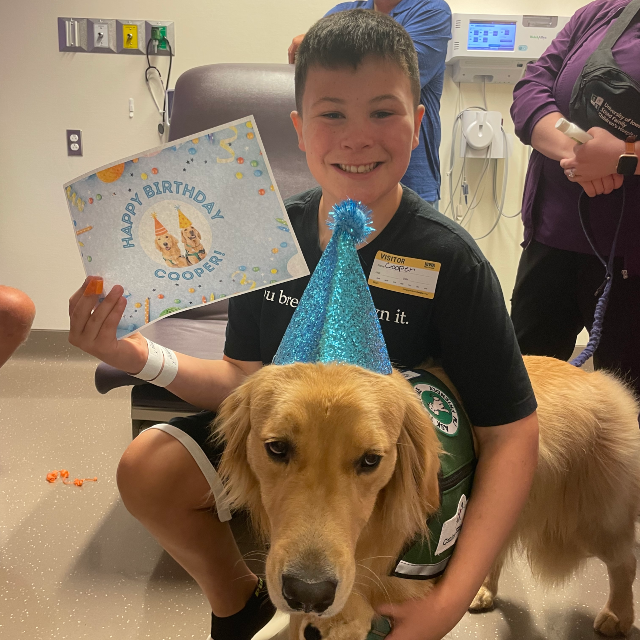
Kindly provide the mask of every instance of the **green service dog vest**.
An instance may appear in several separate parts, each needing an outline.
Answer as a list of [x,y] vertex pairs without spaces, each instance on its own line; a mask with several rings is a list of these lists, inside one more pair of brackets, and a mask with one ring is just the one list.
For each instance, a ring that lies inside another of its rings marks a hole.
[[436,376],[424,370],[413,369],[400,371],[412,385],[435,427],[436,432],[444,451],[440,458],[439,488],[440,492],[440,510],[428,519],[429,535],[415,540],[404,550],[392,574],[397,577],[413,579],[432,579],[442,574],[452,554],[460,531],[472,485],[476,462],[471,426],[465,412],[449,388]]
[[[437,435],[444,451],[440,458],[439,488],[440,492],[440,509],[428,519],[429,537],[421,536],[410,543],[402,553],[391,575],[401,578],[426,580],[440,576],[444,571],[453,552],[462,523],[472,485],[476,462],[471,426],[466,414],[448,387],[434,375],[421,369],[401,370],[402,375],[411,383],[435,427]],[[378,640],[387,636],[392,630],[390,621],[385,618],[375,618],[366,640]]]
[[[440,492],[440,509],[428,519],[428,537],[421,536],[410,543],[402,553],[391,575],[401,578],[426,580],[440,576],[444,571],[453,552],[462,523],[472,485],[476,462],[471,426],[466,414],[448,387],[435,375],[420,369],[400,370],[419,396],[435,427],[437,435],[444,451],[440,458],[439,488]],[[385,618],[375,618],[366,640],[379,640],[390,634],[392,629],[390,621]]]

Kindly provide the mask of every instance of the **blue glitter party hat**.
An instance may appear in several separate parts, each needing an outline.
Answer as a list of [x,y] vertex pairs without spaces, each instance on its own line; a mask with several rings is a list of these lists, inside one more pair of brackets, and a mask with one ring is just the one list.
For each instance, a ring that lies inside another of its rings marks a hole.
[[297,362],[337,362],[357,365],[381,374],[391,374],[392,368],[374,304],[357,254],[356,245],[361,243],[374,229],[370,226],[371,212],[362,204],[349,199],[335,205],[330,213],[333,219],[329,224],[333,234],[306,288],[273,360],[274,364],[289,364]]

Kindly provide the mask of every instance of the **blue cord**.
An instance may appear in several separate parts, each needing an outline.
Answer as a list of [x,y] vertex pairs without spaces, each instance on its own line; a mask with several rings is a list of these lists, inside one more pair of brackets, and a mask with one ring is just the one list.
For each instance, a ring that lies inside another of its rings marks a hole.
[[584,214],[588,196],[583,192],[580,197],[579,204],[579,213],[581,225],[588,241],[593,251],[605,268],[606,272],[604,282],[594,294],[599,297],[594,314],[594,319],[588,343],[583,351],[569,362],[574,366],[580,367],[592,356],[598,347],[601,339],[604,317],[608,303],[613,279],[613,267],[618,236],[624,212],[625,202],[625,188],[623,183],[622,190],[622,208],[612,243],[608,262],[605,261],[596,248],[587,227]]

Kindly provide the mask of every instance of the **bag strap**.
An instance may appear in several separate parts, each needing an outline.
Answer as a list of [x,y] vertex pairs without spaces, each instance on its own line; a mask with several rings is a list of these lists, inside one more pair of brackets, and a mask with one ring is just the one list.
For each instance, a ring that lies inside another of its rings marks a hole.
[[617,67],[612,52],[612,48],[619,38],[626,30],[636,15],[640,10],[640,0],[632,0],[621,12],[619,16],[610,24],[602,40],[599,45],[587,60],[581,72],[576,79],[572,91],[570,99],[570,108],[573,111],[583,86],[586,77],[590,74],[603,67]]
[[637,14],[640,10],[640,0],[632,0],[613,23],[609,27],[603,39],[597,49],[597,51],[604,51],[611,53],[612,48],[620,37],[626,30]]

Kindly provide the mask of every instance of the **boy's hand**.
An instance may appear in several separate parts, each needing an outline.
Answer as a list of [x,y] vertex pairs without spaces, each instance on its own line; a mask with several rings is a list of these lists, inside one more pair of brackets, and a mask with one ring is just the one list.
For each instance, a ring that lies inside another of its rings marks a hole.
[[437,583],[432,590],[423,598],[392,605],[386,604],[378,607],[378,613],[392,619],[393,623],[393,629],[391,634],[387,636],[387,640],[441,640],[458,622],[467,610],[468,604],[455,597],[444,594],[441,583]]
[[295,64],[295,55],[297,50],[301,43],[304,38],[305,34],[301,34],[293,38],[292,42],[288,50],[288,60],[289,64]]
[[69,340],[71,344],[96,357],[108,364],[129,373],[135,374],[141,371],[147,361],[148,349],[146,341],[141,334],[136,333],[121,340],[117,339],[116,331],[128,301],[123,296],[123,287],[115,285],[102,302],[98,302],[99,295],[95,291],[95,281],[101,279],[90,275],[69,300],[70,329]]

